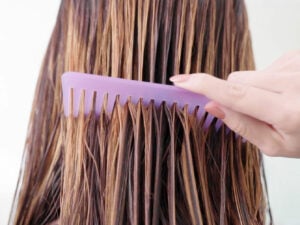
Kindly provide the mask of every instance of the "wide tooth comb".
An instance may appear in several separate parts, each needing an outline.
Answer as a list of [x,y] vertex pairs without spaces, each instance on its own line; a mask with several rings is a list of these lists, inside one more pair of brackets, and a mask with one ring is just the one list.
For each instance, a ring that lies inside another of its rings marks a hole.
[[[204,107],[209,100],[205,96],[188,91],[174,86],[140,81],[96,75],[73,72],[67,72],[62,75],[63,102],[65,115],[69,116],[73,110],[73,116],[77,117],[79,112],[80,100],[82,96],[82,92],[84,91],[84,112],[86,116],[91,111],[91,107],[93,103],[93,96],[96,92],[95,113],[99,115],[104,98],[108,95],[107,104],[107,111],[111,113],[117,96],[119,96],[119,100],[122,105],[126,103],[129,96],[131,100],[135,105],[141,98],[144,105],[148,105],[152,99],[156,107],[159,107],[162,102],[164,102],[171,107],[175,102],[180,109],[187,105],[189,113],[193,113],[195,108],[199,107],[197,114],[198,118],[202,118],[205,114]],[[211,123],[214,117],[208,114],[203,127],[207,128]],[[217,120],[216,129],[218,130],[223,122]],[[71,104],[71,92],[73,96],[73,109],[70,108]]]

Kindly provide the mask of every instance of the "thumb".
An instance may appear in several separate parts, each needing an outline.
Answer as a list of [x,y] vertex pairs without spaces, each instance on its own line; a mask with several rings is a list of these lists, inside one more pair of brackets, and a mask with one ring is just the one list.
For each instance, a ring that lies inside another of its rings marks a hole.
[[215,102],[210,102],[205,105],[205,110],[216,117],[222,120],[230,129],[244,138],[248,141],[257,146],[261,151],[270,156],[274,156],[278,153],[277,149],[279,145],[278,143],[280,139],[279,134],[269,125],[261,121],[254,118],[238,112],[234,111],[219,104]]

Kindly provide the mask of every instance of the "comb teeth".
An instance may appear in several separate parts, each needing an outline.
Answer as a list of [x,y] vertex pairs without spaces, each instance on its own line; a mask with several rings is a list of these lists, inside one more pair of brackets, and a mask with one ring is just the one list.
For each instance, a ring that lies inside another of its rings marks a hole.
[[[209,100],[205,96],[198,94],[173,86],[154,83],[102,76],[81,73],[73,72],[67,72],[62,75],[63,102],[65,115],[68,116],[71,114],[76,117],[78,116],[80,105],[80,101],[82,97],[82,93],[84,93],[84,114],[86,115],[91,111],[93,104],[93,99],[95,100],[94,107],[96,115],[100,114],[101,107],[106,96],[107,96],[107,111],[111,114],[117,95],[119,98],[120,105],[124,105],[129,98],[135,105],[141,98],[144,105],[148,105],[152,99],[156,107],[159,107],[162,102],[165,102],[167,106],[171,107],[175,102],[179,108],[188,107],[188,112],[192,114],[196,107],[200,107],[197,113],[198,118],[202,118],[205,114],[204,107]],[[206,128],[210,125],[214,118],[213,116],[207,115],[204,125]],[[223,122],[217,120],[216,129],[218,130]],[[71,105],[71,94],[73,100]],[[73,108],[70,107],[72,104]]]

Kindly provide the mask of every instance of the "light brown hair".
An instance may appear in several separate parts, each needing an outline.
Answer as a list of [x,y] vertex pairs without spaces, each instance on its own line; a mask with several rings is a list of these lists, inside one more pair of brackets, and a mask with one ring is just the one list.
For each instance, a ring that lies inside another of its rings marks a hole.
[[215,120],[207,130],[202,127],[207,115],[199,119],[195,115],[198,109],[192,114],[174,104],[169,108],[163,101],[158,109],[152,101],[146,105],[141,101],[135,105],[129,100],[122,106],[117,97],[112,114],[106,111],[106,104],[102,105],[100,116],[96,116],[93,109],[87,117],[81,112],[77,118],[70,116],[66,118],[62,111],[61,86],[60,78],[64,71],[75,71],[161,83],[169,83],[168,79],[172,74],[206,72],[225,79],[231,71],[254,69],[254,64],[244,0],[62,0],[57,20],[44,61],[38,81],[29,127],[20,179],[10,220],[13,225],[46,224],[58,219],[61,224],[180,224],[224,224],[264,224],[268,208],[263,181],[262,157],[256,148],[222,126],[218,131],[214,128]]

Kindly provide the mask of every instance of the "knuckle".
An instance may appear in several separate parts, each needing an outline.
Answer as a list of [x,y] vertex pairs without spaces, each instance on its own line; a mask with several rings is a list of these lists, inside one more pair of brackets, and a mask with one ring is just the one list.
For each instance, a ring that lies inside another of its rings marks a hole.
[[201,74],[199,75],[197,75],[197,81],[200,83],[205,83],[207,79],[207,75]]
[[229,81],[233,81],[238,80],[239,76],[239,72],[233,72],[229,74],[227,80]]
[[247,88],[247,86],[236,83],[227,83],[228,93],[229,91],[230,96],[235,97],[242,97],[246,94],[248,86]]
[[248,78],[252,76],[253,72],[254,71],[235,71],[229,74],[227,80],[230,81],[244,82],[248,80]]

